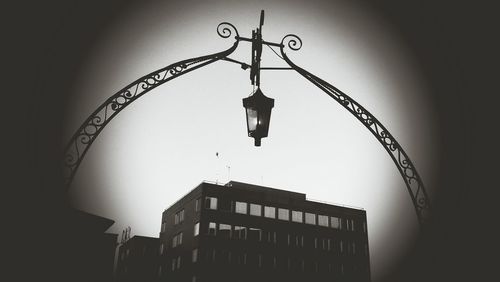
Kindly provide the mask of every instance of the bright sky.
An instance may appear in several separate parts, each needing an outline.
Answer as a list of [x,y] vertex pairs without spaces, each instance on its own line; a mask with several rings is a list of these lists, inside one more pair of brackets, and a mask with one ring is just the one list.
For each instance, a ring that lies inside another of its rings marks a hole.
[[[121,234],[123,227],[132,226],[132,235],[159,236],[162,211],[204,180],[225,182],[229,179],[305,193],[308,198],[359,207],[367,210],[372,274],[372,280],[377,281],[387,267],[393,265],[404,252],[418,231],[417,218],[404,182],[388,154],[364,126],[333,100],[298,74],[291,71],[262,71],[261,88],[265,95],[275,99],[268,138],[262,139],[262,147],[253,147],[253,139],[247,137],[242,99],[252,91],[248,74],[237,65],[226,62],[218,62],[167,83],[145,95],[119,114],[105,129],[89,150],[76,175],[70,192],[77,208],[116,220],[115,225],[108,231]],[[227,21],[235,25],[241,36],[250,37],[252,29],[258,26],[260,9],[264,9],[266,14],[263,35],[265,40],[279,42],[285,34],[294,33],[301,37],[303,44],[302,50],[287,53],[295,63],[331,83],[361,103],[385,125],[407,152],[419,171],[425,183],[433,183],[436,166],[435,159],[433,113],[428,101],[426,85],[411,55],[384,20],[363,7],[341,1],[299,1],[222,1],[170,1],[161,4],[147,5],[122,17],[106,30],[82,69],[80,80],[75,87],[75,98],[68,109],[68,130],[65,142],[82,121],[104,100],[138,77],[180,60],[225,50],[233,44],[232,40],[219,38],[215,29],[220,22]],[[266,47],[263,52],[262,66],[285,66],[283,62]],[[249,63],[251,44],[242,43],[231,57]],[[426,186],[431,196],[433,187]]]

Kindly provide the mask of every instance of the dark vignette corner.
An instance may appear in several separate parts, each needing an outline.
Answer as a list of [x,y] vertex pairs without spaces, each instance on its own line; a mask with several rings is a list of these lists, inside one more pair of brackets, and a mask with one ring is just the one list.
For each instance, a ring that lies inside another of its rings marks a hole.
[[[35,1],[13,7],[9,21],[9,33],[15,42],[5,54],[10,54],[12,75],[10,86],[15,88],[11,93],[25,92],[13,97],[10,117],[17,117],[15,122],[9,122],[9,132],[16,137],[7,145],[13,148],[8,155],[12,171],[5,187],[21,200],[10,215],[13,227],[9,234],[17,243],[7,251],[13,266],[9,271],[25,282],[49,278],[53,281],[73,281],[82,279],[72,276],[72,266],[83,260],[77,253],[88,243],[72,232],[71,213],[61,183],[59,160],[61,152],[61,135],[65,103],[80,66],[99,38],[101,31],[125,10],[132,9],[140,3],[110,0],[106,1]],[[485,234],[491,222],[484,214],[492,213],[488,205],[479,205],[480,192],[491,183],[481,176],[484,168],[474,165],[483,160],[472,152],[471,147],[493,146],[484,135],[490,129],[480,121],[479,111],[469,101],[472,92],[476,100],[483,100],[485,93],[491,93],[483,81],[489,79],[488,72],[488,51],[494,49],[482,39],[490,37],[494,25],[487,16],[487,9],[455,1],[421,1],[413,3],[385,0],[371,3],[398,31],[400,36],[412,50],[431,84],[433,101],[439,116],[440,140],[440,175],[438,182],[439,192],[434,200],[434,217],[430,230],[393,273],[387,273],[387,281],[461,281],[486,280],[492,272],[494,260],[485,256],[489,237],[473,227],[482,226]]]

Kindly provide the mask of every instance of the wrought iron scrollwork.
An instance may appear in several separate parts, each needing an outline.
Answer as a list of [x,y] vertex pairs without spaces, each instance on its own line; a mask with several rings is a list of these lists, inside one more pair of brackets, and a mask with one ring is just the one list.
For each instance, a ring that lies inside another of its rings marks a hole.
[[302,46],[302,42],[297,35],[289,34],[282,39],[280,48],[282,57],[292,68],[322,90],[346,109],[358,119],[374,135],[387,151],[396,165],[402,176],[409,192],[416,211],[421,228],[424,226],[429,216],[430,202],[421,179],[415,167],[407,154],[387,129],[383,126],[381,122],[367,110],[357,102],[349,96],[330,84],[293,63],[286,54],[285,49],[287,47],[294,51],[299,50]]
[[[134,81],[110,97],[103,103],[88,117],[74,134],[70,140],[64,151],[64,180],[68,189],[81,162],[91,145],[106,125],[122,110],[127,106],[140,97],[153,89],[173,79],[199,68],[225,58],[229,55],[237,48],[239,42],[237,39],[232,47],[224,51],[209,55],[184,60],[170,65],[146,75]],[[217,33],[224,38],[228,38],[234,34],[236,39],[238,35],[237,29],[231,23],[221,23],[217,28]]]

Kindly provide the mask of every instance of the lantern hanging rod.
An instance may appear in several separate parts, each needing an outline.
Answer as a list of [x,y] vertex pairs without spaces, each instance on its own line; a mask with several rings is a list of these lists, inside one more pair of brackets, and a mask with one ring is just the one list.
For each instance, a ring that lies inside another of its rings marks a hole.
[[260,16],[260,23],[259,27],[252,31],[252,38],[243,37],[236,33],[235,40],[238,42],[248,42],[252,43],[252,58],[251,65],[228,57],[221,59],[233,63],[239,64],[243,70],[250,69],[250,79],[253,85],[259,87],[260,85],[260,70],[294,70],[290,67],[260,67],[261,60],[262,48],[263,45],[267,45],[278,57],[285,61],[285,59],[276,52],[271,46],[278,47],[281,49],[284,47],[283,42],[279,43],[272,42],[266,41],[262,39],[262,27],[264,23],[264,10],[262,10]]

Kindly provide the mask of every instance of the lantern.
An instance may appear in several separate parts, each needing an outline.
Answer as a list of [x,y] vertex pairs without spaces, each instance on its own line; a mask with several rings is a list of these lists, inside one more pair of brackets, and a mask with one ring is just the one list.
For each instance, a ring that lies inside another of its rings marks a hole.
[[243,105],[246,110],[247,128],[249,137],[253,137],[255,142],[255,146],[261,146],[261,139],[268,136],[269,125],[270,121],[271,111],[274,105],[274,99],[266,97],[258,87],[252,96],[243,99]]

